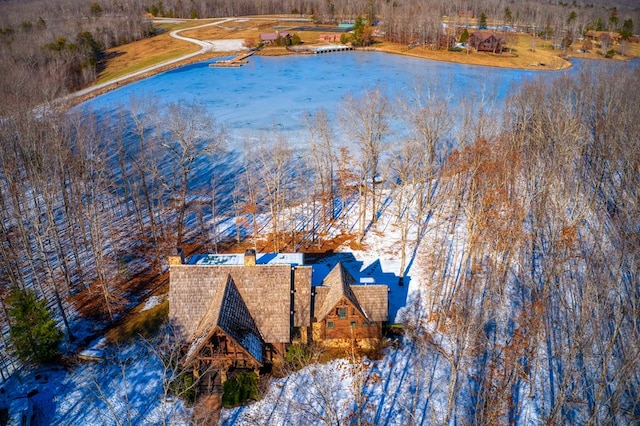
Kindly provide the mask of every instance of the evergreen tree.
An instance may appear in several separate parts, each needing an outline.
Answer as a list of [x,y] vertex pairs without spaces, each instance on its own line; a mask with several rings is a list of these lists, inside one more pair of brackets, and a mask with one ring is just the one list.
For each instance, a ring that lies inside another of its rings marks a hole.
[[361,16],[358,16],[355,21],[352,33],[351,42],[353,46],[358,47],[367,46],[373,43],[373,28],[367,20]]
[[469,39],[470,35],[467,29],[465,28],[460,36],[460,40],[459,38],[460,43],[464,43]]
[[366,26],[365,20],[359,15],[356,19],[354,24],[352,36],[352,44],[357,47],[363,45],[363,40],[364,30]]
[[225,407],[234,407],[250,399],[256,399],[258,396],[258,378],[254,372],[243,372],[228,379],[223,385],[223,391],[222,402]]
[[62,340],[63,334],[58,328],[48,309],[44,300],[38,300],[33,292],[16,288],[12,291],[7,300],[9,305],[10,329],[10,338],[17,355],[22,361],[27,362],[41,363],[52,359],[58,352],[58,347]]
[[511,11],[509,7],[507,5],[504,10],[504,19],[505,23],[511,25],[513,20],[512,12]]
[[483,13],[485,12],[481,13],[478,19],[478,25],[479,29],[486,29],[487,27],[487,17],[485,13]]
[[626,40],[627,39],[633,35],[633,22],[631,18],[627,18],[623,23],[622,27],[620,31],[621,37]]

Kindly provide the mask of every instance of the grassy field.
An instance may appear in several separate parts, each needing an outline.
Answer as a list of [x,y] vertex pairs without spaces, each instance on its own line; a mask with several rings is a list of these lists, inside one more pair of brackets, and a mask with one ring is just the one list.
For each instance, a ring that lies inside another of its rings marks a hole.
[[[309,21],[293,21],[271,17],[253,17],[224,22],[217,20],[202,20],[186,21],[182,23],[157,25],[163,30],[163,34],[108,50],[104,68],[99,74],[98,83],[105,82],[165,61],[173,59],[200,50],[198,45],[170,37],[169,32],[182,28],[181,36],[202,40],[237,39],[251,40],[256,44],[262,32],[285,31],[293,32],[296,27],[309,25]],[[368,49],[398,54],[458,63],[499,67],[525,69],[555,70],[567,68],[571,65],[566,57],[576,57],[596,59],[604,59],[595,49],[589,53],[580,53],[576,50],[568,50],[563,56],[561,51],[552,49],[551,41],[538,38],[533,39],[531,35],[523,34],[513,34],[508,41],[508,51],[501,54],[465,51],[459,52],[426,49],[421,47],[408,48],[404,45],[379,40]],[[319,44],[320,32],[302,31],[297,33],[306,45]],[[292,53],[281,47],[269,46],[260,51],[260,55],[283,55]],[[614,60],[640,56],[640,44],[631,44],[627,56],[615,55]],[[200,61],[223,55],[222,53],[208,52],[207,54],[193,58],[186,62]],[[203,26],[216,22],[222,22],[218,25]],[[332,32],[328,26],[326,32]]]
[[114,48],[107,51],[107,58],[104,69],[99,74],[97,83],[105,82],[143,69],[147,67],[191,53],[199,50],[199,46],[192,43],[176,39],[170,36],[169,32],[175,29],[185,28],[195,25],[192,23],[187,25],[183,24],[179,25],[162,25],[163,33],[150,38],[141,40]]

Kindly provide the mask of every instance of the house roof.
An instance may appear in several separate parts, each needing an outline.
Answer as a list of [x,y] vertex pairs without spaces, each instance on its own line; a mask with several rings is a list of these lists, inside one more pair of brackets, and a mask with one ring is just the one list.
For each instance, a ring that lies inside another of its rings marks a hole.
[[323,302],[316,316],[320,319],[326,317],[329,312],[333,309],[343,296],[356,307],[356,309],[360,310],[362,315],[366,317],[366,315],[361,309],[357,299],[351,288],[356,282],[352,275],[345,269],[342,263],[338,262],[325,278],[322,284],[328,288],[324,296]]
[[311,266],[294,266],[287,264],[273,264],[246,266],[242,265],[188,265],[180,264],[171,266],[170,277],[170,317],[174,321],[179,333],[188,340],[196,339],[197,327],[205,316],[210,313],[210,306],[214,298],[220,297],[219,292],[224,291],[224,287],[230,275],[264,340],[269,343],[289,343],[291,336],[291,327],[310,325]]
[[185,359],[186,364],[190,363],[218,329],[230,337],[261,365],[263,361],[262,351],[264,343],[259,331],[231,276],[227,274],[227,278],[223,291],[217,291],[210,304],[206,313],[196,328],[195,335]]
[[315,287],[316,296],[315,297],[314,309],[315,315],[318,320],[324,319],[344,296],[364,317],[371,321],[388,321],[388,287],[385,285],[358,285],[356,281],[350,273],[345,269],[340,261],[329,273],[325,278],[320,286]]
[[494,37],[498,40],[502,40],[502,36],[490,31],[475,31],[469,36],[475,38],[479,41],[483,41],[489,38]]
[[289,33],[285,31],[281,32],[261,33],[260,34],[260,39],[263,41],[273,41],[277,40],[278,37],[286,37],[290,34]]

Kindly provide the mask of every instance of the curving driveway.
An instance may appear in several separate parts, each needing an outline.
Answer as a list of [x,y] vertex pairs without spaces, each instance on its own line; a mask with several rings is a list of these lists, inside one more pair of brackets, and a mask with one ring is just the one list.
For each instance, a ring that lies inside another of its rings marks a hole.
[[210,26],[217,25],[238,19],[236,18],[226,18],[219,21],[212,22],[194,27],[171,31],[170,36],[177,39],[193,43],[200,46],[200,50],[195,52],[191,53],[169,60],[159,63],[115,79],[99,84],[94,85],[68,95],[63,98],[65,100],[71,99],[89,94],[97,90],[99,90],[148,73],[161,68],[205,53],[209,51],[217,50],[215,41],[204,41],[187,37],[181,36],[179,32]]

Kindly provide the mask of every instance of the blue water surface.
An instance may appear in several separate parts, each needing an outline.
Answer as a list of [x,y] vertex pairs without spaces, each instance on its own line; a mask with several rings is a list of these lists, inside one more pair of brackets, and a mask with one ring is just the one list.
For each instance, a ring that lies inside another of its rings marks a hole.
[[501,106],[508,95],[524,82],[539,76],[548,79],[569,72],[575,73],[587,61],[575,61],[573,67],[567,71],[529,71],[450,63],[376,52],[352,51],[319,55],[296,55],[273,57],[251,56],[248,64],[238,68],[223,68],[209,67],[210,61],[189,65],[124,86],[88,101],[83,105],[107,113],[114,113],[122,106],[126,107],[132,97],[157,97],[160,102],[188,101],[202,104],[218,122],[225,124],[236,135],[268,131],[275,129],[286,131],[302,131],[304,127],[303,114],[323,108],[336,120],[344,106],[344,97],[351,95],[357,97],[367,90],[377,86],[384,88],[392,100],[413,95],[418,87],[429,88],[448,100],[453,108],[464,100],[489,100],[497,107]]

